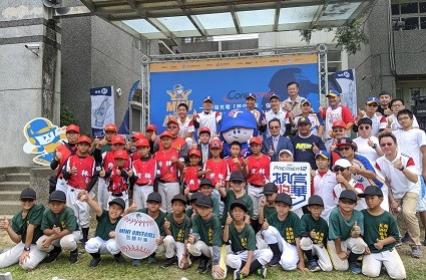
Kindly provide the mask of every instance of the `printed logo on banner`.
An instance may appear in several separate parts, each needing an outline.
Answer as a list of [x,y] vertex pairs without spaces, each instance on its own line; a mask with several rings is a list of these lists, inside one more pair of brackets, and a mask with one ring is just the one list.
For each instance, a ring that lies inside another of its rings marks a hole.
[[99,87],[90,89],[91,101],[91,121],[92,133],[95,137],[99,137],[103,136],[103,128],[105,124],[111,123],[115,123],[114,108],[114,97],[113,93],[114,91],[112,86],[107,86],[103,87]]
[[303,162],[271,162],[270,173],[271,182],[278,186],[278,193],[284,192],[289,194],[292,198],[293,204],[293,211],[304,206],[307,205],[309,197],[311,196],[311,179],[310,174],[311,168],[309,163]]
[[172,90],[167,90],[167,94],[170,96],[171,100],[167,102],[167,112],[172,113],[176,111],[178,105],[182,103],[185,103],[188,107],[190,112],[192,110],[193,102],[192,100],[189,100],[189,96],[192,92],[192,90],[190,89],[185,89],[183,85],[179,84],[178,84],[174,86]]

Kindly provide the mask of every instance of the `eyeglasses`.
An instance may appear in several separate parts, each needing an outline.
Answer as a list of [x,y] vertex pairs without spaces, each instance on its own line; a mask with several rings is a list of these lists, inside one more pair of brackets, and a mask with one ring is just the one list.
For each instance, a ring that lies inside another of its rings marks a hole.
[[35,200],[33,199],[23,198],[25,199],[21,199],[21,202],[25,203],[28,202],[32,202]]
[[345,146],[343,147],[339,147],[338,150],[340,151],[344,151],[345,150],[346,151],[351,149],[353,148],[349,146]]
[[359,126],[359,130],[369,130],[370,128],[370,126]]
[[338,172],[344,172],[342,171],[346,170],[346,168],[340,167],[336,167],[332,170],[337,173]]
[[389,142],[387,143],[381,143],[380,146],[383,147],[389,146],[389,147],[393,145],[394,144]]

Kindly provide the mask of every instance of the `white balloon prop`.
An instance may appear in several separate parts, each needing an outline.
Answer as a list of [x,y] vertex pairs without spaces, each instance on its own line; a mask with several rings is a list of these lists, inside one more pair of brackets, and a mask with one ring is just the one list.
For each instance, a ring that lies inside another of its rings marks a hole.
[[135,212],[122,217],[116,227],[115,231],[117,244],[121,252],[128,257],[134,259],[144,259],[154,253],[157,248],[156,240],[160,235],[159,229],[154,219],[148,215],[143,213]]

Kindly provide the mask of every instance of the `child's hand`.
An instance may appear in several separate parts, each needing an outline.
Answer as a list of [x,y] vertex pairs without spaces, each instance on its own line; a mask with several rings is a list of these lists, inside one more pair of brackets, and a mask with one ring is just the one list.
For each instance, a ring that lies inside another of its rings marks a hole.
[[163,242],[163,237],[159,236],[161,237],[159,237],[156,239],[156,243],[158,246],[162,244]]
[[361,234],[361,230],[356,221],[355,221],[354,225],[352,229],[351,236],[352,238],[356,238],[360,236]]
[[315,230],[313,230],[310,232],[310,236],[312,239],[316,239],[317,238],[317,234],[316,234]]
[[110,231],[108,235],[109,235],[110,238],[115,238],[116,236],[116,235],[115,231]]
[[55,224],[52,229],[54,233],[55,234],[59,234],[61,231],[60,227],[57,227]]
[[166,220],[168,219],[166,218],[165,217],[163,226],[165,230],[169,230],[170,228],[170,224],[171,226],[170,221]]
[[52,239],[48,237],[49,238],[45,238],[42,243],[43,244],[41,244],[43,248],[47,248],[51,245],[52,241]]
[[72,175],[76,175],[78,170],[77,169],[74,165],[71,169],[71,173]]
[[80,191],[77,197],[80,201],[84,201],[83,202],[88,200],[89,198],[88,192],[85,190],[81,190],[83,191]]
[[250,271],[250,264],[246,264],[240,271],[241,275],[244,275],[242,276],[247,277],[249,275]]
[[230,214],[228,212],[226,220],[226,225],[228,225],[232,224],[233,220]]
[[382,240],[377,239],[376,242],[375,244],[374,242],[374,247],[379,250],[383,249],[384,245]]
[[188,187],[184,189],[184,195],[187,196],[189,195],[190,191]]
[[262,226],[262,230],[266,230],[269,226],[269,225],[266,218],[265,218],[263,223]]
[[212,270],[212,275],[214,279],[222,279],[224,276],[224,272],[220,266],[218,265],[213,265]]
[[266,204],[266,199],[264,196],[260,199],[259,204],[259,208],[264,208]]
[[7,231],[10,225],[9,220],[5,217],[3,217],[0,221],[0,229]]
[[348,253],[346,251],[342,251],[338,253],[337,252],[338,257],[342,260],[346,260],[348,257]]

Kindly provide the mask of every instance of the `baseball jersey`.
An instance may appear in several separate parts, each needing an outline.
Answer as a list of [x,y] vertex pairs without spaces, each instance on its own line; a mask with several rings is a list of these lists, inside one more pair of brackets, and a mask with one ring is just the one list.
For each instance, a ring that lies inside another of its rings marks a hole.
[[[78,189],[86,189],[92,178],[95,172],[95,159],[91,156],[81,157],[77,155],[71,155],[68,160],[66,166],[66,170],[70,175],[69,179],[67,180],[67,184],[72,187]],[[74,166],[77,170],[77,174],[71,174],[71,170]]]
[[176,149],[170,148],[170,149],[157,151],[154,155],[154,159],[156,160],[157,164],[157,174],[160,180],[164,181],[165,182],[177,182],[178,180],[178,172],[177,163],[172,163],[171,158],[174,158],[178,159],[178,152]]
[[228,165],[229,172],[231,173],[237,171],[241,171],[241,167],[243,164],[243,158],[240,156],[237,158],[239,163],[235,163],[233,158],[229,156],[230,157],[226,157],[225,159]]
[[111,221],[107,210],[103,210],[102,214],[101,215],[96,217],[97,223],[95,234],[96,237],[100,237],[102,239],[106,241],[110,239],[109,234],[111,231],[115,231],[116,226],[121,218],[122,217],[118,217],[118,218],[113,224]]
[[389,212],[385,211],[381,214],[377,216],[374,216],[369,213],[367,209],[362,211],[364,218],[364,233],[363,238],[366,243],[369,247],[372,253],[379,253],[384,251],[391,250],[395,247],[396,242],[390,244],[384,245],[382,249],[378,249],[373,245],[379,240],[383,240],[389,237],[394,237],[397,241],[400,237],[400,235],[397,223],[395,219]]
[[329,106],[326,110],[322,117],[325,118],[325,138],[330,137],[330,134],[332,130],[332,126],[334,121],[338,120],[342,120],[346,123],[344,124],[353,123],[354,119],[350,110],[348,107],[341,105],[340,104],[337,108],[333,109]]
[[301,221],[301,226],[303,234],[310,237],[311,230],[312,231],[316,232],[316,237],[313,239],[311,238],[314,244],[322,245],[326,246],[328,238],[328,225],[326,221],[322,218],[321,217],[317,220],[313,218],[314,217],[310,214],[306,214],[302,216]]
[[265,205],[264,210],[263,208],[264,213],[264,217],[265,217],[272,216],[270,215],[276,214],[276,210],[275,206],[273,206]]
[[334,192],[334,188],[337,184],[336,177],[335,173],[330,170],[323,174],[322,174],[317,170],[313,179],[313,194],[319,196],[323,199],[324,203],[324,209],[322,213],[321,212],[321,217],[328,221],[328,218],[331,211],[336,205],[336,198]]
[[207,178],[211,180],[214,186],[218,183],[224,185],[229,173],[228,168],[227,162],[225,160],[221,159],[214,159],[212,158],[207,160],[204,166],[204,170],[211,170],[205,174],[205,178]]
[[184,243],[187,239],[189,234],[191,221],[190,220],[186,215],[184,215],[184,219],[182,223],[177,223],[173,217],[173,213],[169,213],[166,218],[170,223],[170,230],[175,241],[178,242]]
[[189,133],[193,133],[195,130],[194,124],[192,118],[191,119],[188,115],[184,121],[183,121],[179,118],[177,118],[177,120],[179,127],[179,131],[178,136],[182,138],[186,138]]
[[107,171],[113,168],[114,164],[114,151],[108,151],[102,154],[102,168],[106,171]]
[[114,167],[111,171],[110,175],[108,179],[108,191],[114,194],[118,194],[127,191],[128,187],[128,177],[126,172],[125,169],[121,169]]
[[154,184],[154,180],[156,175],[157,165],[157,161],[151,156],[147,158],[142,158],[137,160],[133,162],[132,166],[133,168],[133,172],[137,177],[136,184],[142,186],[146,185],[151,186]]
[[195,119],[195,120],[199,125],[199,127],[207,127],[210,129],[211,135],[212,138],[216,136],[217,134],[218,123],[221,121],[222,116],[220,112],[212,111],[211,111],[207,113],[203,111],[203,112],[194,115]]
[[229,213],[231,205],[236,199],[242,200],[247,208],[247,214],[250,216],[254,215],[253,214],[253,202],[249,195],[245,192],[243,196],[237,198],[233,190],[228,188],[224,204],[225,206],[224,205],[223,223],[227,222],[226,221],[227,215]]
[[264,187],[262,186],[269,181],[270,169],[270,158],[267,156],[262,154],[258,156],[255,155],[251,155],[247,157],[247,172],[248,170],[247,178],[247,182],[252,185],[260,187]]
[[371,147],[368,143],[369,139],[375,144],[379,147],[379,142],[377,137],[375,136],[369,136],[371,137],[367,138],[358,137],[352,140],[357,144],[357,153],[358,153],[364,156],[368,159],[371,164],[374,164],[376,160],[379,156],[376,151],[376,150]]
[[299,238],[301,235],[303,230],[302,229],[300,219],[293,211],[289,211],[287,217],[282,222],[278,217],[278,213],[274,213],[273,215],[267,217],[267,221],[269,225],[275,227],[279,231],[281,235],[287,243],[294,245],[296,244],[296,238]]
[[184,184],[188,189],[189,187],[189,191],[192,192],[198,191],[200,183],[200,179],[198,175],[198,173],[201,169],[201,167],[199,166],[186,166],[188,167],[185,167],[183,174],[184,172],[183,180]]
[[343,241],[346,240],[350,237],[351,231],[355,223],[355,221],[361,230],[361,235],[363,235],[364,229],[364,219],[363,215],[360,211],[354,210],[350,219],[349,220],[345,220],[340,211],[339,207],[335,207],[331,212],[329,219],[329,237],[328,235],[329,240],[334,240],[339,239]]
[[22,217],[22,210],[13,216],[11,223],[12,228],[15,233],[21,237],[21,241],[24,243],[26,242],[27,228],[30,224],[35,226],[33,237],[31,244],[36,244],[36,242],[43,234],[40,226],[42,221],[43,215],[45,208],[42,204],[35,204],[28,212],[25,218]]
[[76,149],[75,145],[74,147],[72,147],[68,144],[60,144],[62,145],[58,145],[56,149],[56,153],[61,153],[61,157],[57,170],[57,176],[59,176],[61,174],[63,166],[64,166],[70,155],[75,154]]
[[41,225],[41,230],[43,231],[46,229],[51,229],[54,227],[58,227],[62,230],[68,230],[70,234],[74,231],[78,230],[77,219],[72,209],[66,206],[61,213],[57,214],[53,213],[51,209],[46,209],[43,215]]
[[234,223],[233,223],[229,225],[229,240],[231,244],[231,248],[234,253],[236,253],[244,251],[255,251],[256,249],[256,236],[254,231],[251,225],[248,224],[244,224],[243,230],[239,231],[237,230]]
[[393,133],[397,139],[398,147],[400,152],[409,156],[413,159],[419,175],[423,172],[423,164],[422,160],[423,156],[421,149],[421,147],[426,146],[426,134],[423,130],[416,128],[411,129],[407,130],[398,129],[400,130],[393,131]]
[[192,233],[199,235],[200,240],[204,242],[209,246],[222,246],[222,230],[220,221],[217,216],[213,214],[210,219],[206,220],[202,218],[198,214],[193,217],[192,222]]
[[[153,218],[155,221],[158,227],[160,232],[160,236],[165,236],[164,227],[163,227],[166,216],[166,213],[162,212],[164,211],[159,210],[158,216],[155,218]],[[148,209],[146,208],[141,209],[137,210],[137,212],[144,213],[148,215]]]

